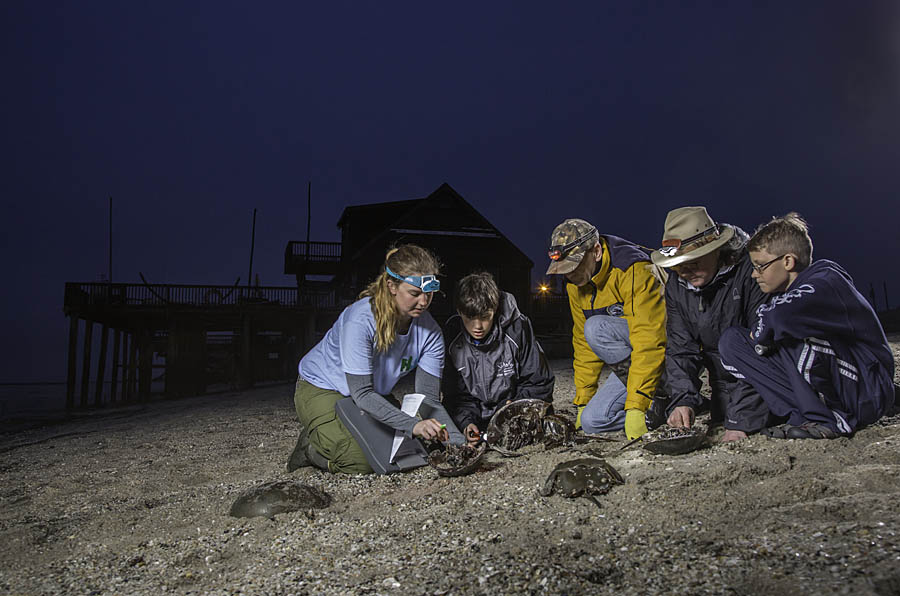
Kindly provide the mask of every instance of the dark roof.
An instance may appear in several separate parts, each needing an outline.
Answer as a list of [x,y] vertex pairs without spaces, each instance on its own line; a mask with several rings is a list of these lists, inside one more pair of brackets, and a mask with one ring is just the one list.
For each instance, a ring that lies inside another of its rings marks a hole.
[[351,206],[345,208],[342,213],[337,223],[337,227],[341,227],[347,218],[353,217],[386,219],[392,221],[398,219],[413,206],[424,200],[420,198],[407,200]]
[[[362,205],[346,207],[338,221],[339,228],[349,219],[361,219],[382,231],[349,256],[353,259],[373,245],[377,245],[384,236],[392,232],[444,234],[467,236],[496,237],[513,249],[523,261],[532,266],[534,262],[449,185],[445,182],[425,198]],[[424,224],[421,217],[423,211],[433,206],[438,201],[452,201],[455,214],[460,222],[465,221],[465,225],[455,226],[448,226],[446,221],[434,221]]]

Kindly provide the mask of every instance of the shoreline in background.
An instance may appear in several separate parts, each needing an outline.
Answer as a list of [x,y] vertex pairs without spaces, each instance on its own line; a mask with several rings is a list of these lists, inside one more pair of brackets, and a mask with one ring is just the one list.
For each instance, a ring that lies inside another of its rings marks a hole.
[[10,418],[41,417],[54,413],[65,413],[67,387],[65,382],[26,382],[24,383],[0,383],[0,418],[5,422]]
[[[130,408],[150,406],[156,403],[195,399],[227,393],[240,393],[241,391],[225,383],[210,385],[205,393],[173,399],[168,398],[163,394],[164,386],[162,382],[154,382],[149,400],[145,402],[119,402],[112,404],[107,401],[98,406],[94,405],[95,383],[90,383],[88,393],[89,397],[88,406],[83,408],[79,407],[70,410],[66,408],[66,382],[32,382],[30,383],[0,383],[0,434],[9,434],[25,430],[62,423],[70,420],[92,416],[100,416],[121,412]],[[279,385],[293,384],[294,380],[260,382],[250,389],[257,389]],[[80,385],[76,390],[75,403],[80,403]],[[108,401],[108,393],[104,393],[103,399]]]

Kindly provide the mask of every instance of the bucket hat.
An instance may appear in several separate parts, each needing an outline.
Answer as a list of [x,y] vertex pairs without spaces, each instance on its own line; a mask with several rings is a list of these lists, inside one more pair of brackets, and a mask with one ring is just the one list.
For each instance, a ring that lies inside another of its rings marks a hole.
[[721,226],[715,223],[709,215],[705,207],[699,206],[690,206],[675,209],[669,212],[665,220],[662,247],[651,254],[652,262],[661,267],[672,267],[696,259],[712,252],[730,241],[734,235],[734,228],[730,226]]

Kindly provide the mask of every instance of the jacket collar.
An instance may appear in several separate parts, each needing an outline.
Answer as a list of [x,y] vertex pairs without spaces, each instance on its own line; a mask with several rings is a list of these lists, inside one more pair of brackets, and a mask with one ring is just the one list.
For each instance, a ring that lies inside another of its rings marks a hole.
[[712,287],[725,277],[728,273],[734,269],[735,265],[732,264],[721,267],[714,278],[705,286],[699,288],[694,286],[677,275],[677,272],[675,275],[678,283],[683,287],[694,292],[700,292]]

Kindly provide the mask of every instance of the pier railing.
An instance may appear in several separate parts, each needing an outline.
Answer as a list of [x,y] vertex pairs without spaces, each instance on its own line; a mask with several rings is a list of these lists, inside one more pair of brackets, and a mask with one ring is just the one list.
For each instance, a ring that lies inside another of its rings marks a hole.
[[341,242],[323,242],[289,241],[285,249],[284,266],[284,274],[313,275],[333,275],[337,273],[341,264]]
[[341,258],[341,242],[297,241],[290,241],[286,248],[286,257],[314,262],[339,262]]
[[111,306],[142,306],[155,307],[178,306],[213,307],[235,307],[251,305],[263,305],[292,308],[302,307],[333,308],[343,305],[335,298],[333,291],[319,288],[305,288],[299,293],[297,287],[263,287],[161,284],[127,284],[99,282],[66,282],[65,287],[65,307]]

